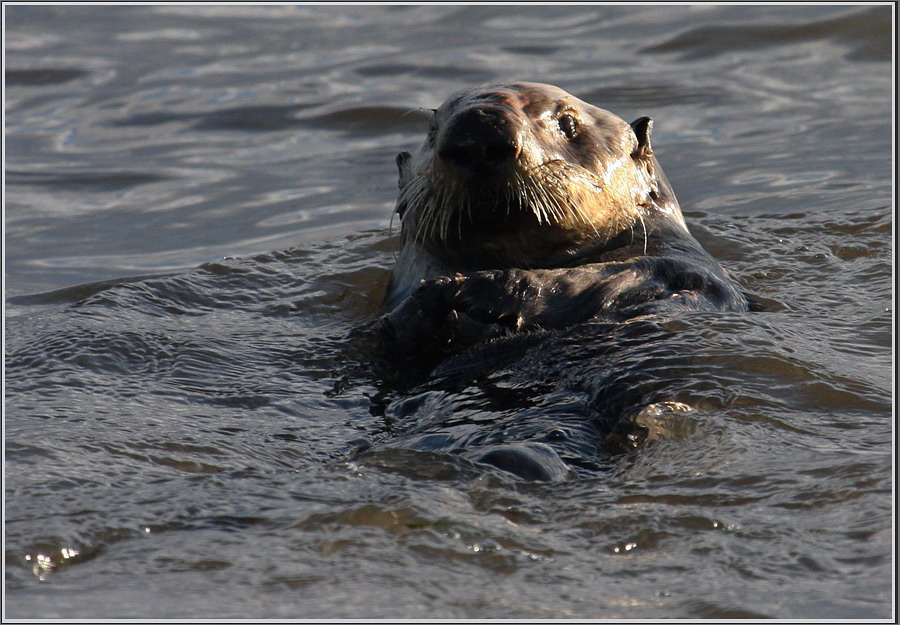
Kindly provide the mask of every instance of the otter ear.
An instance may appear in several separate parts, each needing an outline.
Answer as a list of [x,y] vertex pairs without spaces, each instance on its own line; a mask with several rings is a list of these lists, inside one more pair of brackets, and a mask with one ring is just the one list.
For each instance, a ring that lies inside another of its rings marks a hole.
[[652,119],[648,117],[641,117],[630,124],[637,138],[638,146],[631,156],[637,160],[645,160],[653,155],[650,139],[653,125]]
[[398,154],[395,160],[398,168],[399,176],[398,185],[401,189],[405,186],[407,177],[405,174],[405,167],[412,155],[408,152],[405,151]]

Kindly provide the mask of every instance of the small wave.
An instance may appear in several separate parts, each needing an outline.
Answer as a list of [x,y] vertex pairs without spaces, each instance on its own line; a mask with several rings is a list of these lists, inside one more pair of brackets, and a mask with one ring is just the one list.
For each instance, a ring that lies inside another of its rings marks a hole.
[[847,55],[848,60],[861,61],[889,62],[891,58],[891,48],[890,41],[892,16],[890,7],[874,7],[866,10],[859,10],[837,18],[796,25],[769,24],[763,25],[742,25],[704,26],[681,32],[663,43],[641,49],[643,53],[679,52],[684,60],[709,58],[743,49],[752,49],[780,45],[795,45],[806,41],[830,40],[849,48]]
[[41,86],[59,84],[71,81],[87,75],[87,71],[76,69],[46,68],[39,69],[30,69],[16,70],[6,69],[5,74],[6,84],[9,86],[15,85],[30,86]]

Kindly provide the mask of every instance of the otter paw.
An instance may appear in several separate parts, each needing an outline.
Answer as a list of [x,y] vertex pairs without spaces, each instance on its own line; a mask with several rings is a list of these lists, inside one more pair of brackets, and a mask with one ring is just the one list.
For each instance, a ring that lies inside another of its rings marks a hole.
[[456,274],[453,279],[456,289],[451,302],[452,308],[478,324],[501,327],[508,333],[520,332],[528,326],[528,315],[527,308],[529,299],[534,295],[528,285],[522,279],[507,271],[483,271],[466,275]]

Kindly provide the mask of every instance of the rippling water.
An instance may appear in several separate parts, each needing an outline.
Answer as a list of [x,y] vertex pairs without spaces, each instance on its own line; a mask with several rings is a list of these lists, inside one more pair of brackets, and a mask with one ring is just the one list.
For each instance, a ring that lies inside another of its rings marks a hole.
[[[481,6],[74,7],[6,6],[5,454],[6,610],[9,617],[563,618],[887,618],[893,615],[891,6]],[[696,237],[764,304],[760,313],[689,316],[649,328],[605,329],[623,348],[607,361],[591,326],[572,329],[553,350],[536,351],[544,377],[515,362],[486,378],[400,390],[383,386],[344,337],[376,314],[398,241],[389,221],[396,190],[395,154],[420,141],[428,111],[459,87],[498,78],[548,81],[629,120],[647,114],[655,119],[654,145]],[[521,482],[448,453],[417,450],[410,440],[455,428],[484,433],[498,424],[547,428],[578,440],[589,365],[594,379],[627,381],[648,403],[636,418],[650,432],[647,443],[553,485]]]

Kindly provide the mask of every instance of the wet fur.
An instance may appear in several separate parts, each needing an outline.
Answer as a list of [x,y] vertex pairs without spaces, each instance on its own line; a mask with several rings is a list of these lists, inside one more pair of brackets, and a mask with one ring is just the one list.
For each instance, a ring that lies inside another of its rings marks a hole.
[[[746,310],[746,299],[727,274],[689,234],[676,199],[650,146],[652,121],[645,117],[630,124],[555,87],[533,83],[485,85],[460,92],[436,110],[428,136],[416,152],[398,156],[400,175],[397,211],[402,221],[402,247],[384,302],[389,311],[380,324],[387,341],[404,352],[436,362],[486,340],[531,331],[562,328],[594,318],[620,320],[661,311],[694,310]],[[456,170],[442,155],[443,142],[459,118],[475,109],[488,111],[491,126],[501,138],[509,135],[519,151],[510,164],[483,174]],[[561,131],[563,114],[578,126],[574,138]]]
[[[432,384],[485,379],[494,371],[524,366],[530,379],[546,375],[547,362],[570,334],[574,353],[564,359],[567,375],[596,336],[628,336],[645,328],[658,335],[658,321],[684,311],[745,311],[747,300],[728,275],[691,235],[650,144],[652,121],[644,116],[631,124],[549,85],[517,83],[488,85],[461,91],[436,110],[427,138],[414,153],[403,153],[397,158],[400,174],[397,210],[402,222],[402,246],[385,298],[385,315],[374,325],[381,354],[404,384],[418,384],[432,372]],[[620,379],[613,367],[599,381],[589,408],[578,409],[567,423],[581,435],[559,441],[543,430],[543,417],[529,430],[518,415],[509,436],[486,429],[480,443],[457,450],[465,457],[527,480],[560,481],[602,449],[611,454],[635,448],[647,432],[631,421],[623,406],[641,403],[633,379]],[[413,436],[406,444],[425,449],[454,450],[460,443],[441,428],[435,438]],[[612,364],[615,345],[602,348],[602,363]],[[592,371],[576,387],[595,379],[597,362],[587,358]]]

